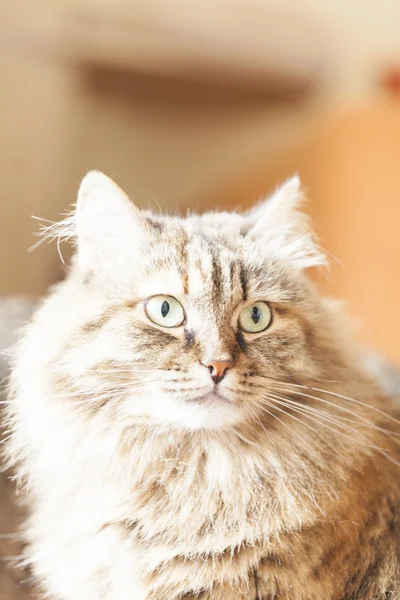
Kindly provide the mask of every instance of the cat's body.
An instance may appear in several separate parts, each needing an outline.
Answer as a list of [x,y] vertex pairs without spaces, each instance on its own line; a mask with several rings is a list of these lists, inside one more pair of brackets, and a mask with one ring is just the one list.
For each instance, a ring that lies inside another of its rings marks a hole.
[[[183,220],[139,214],[105,176],[90,174],[80,189],[76,226],[79,252],[66,281],[59,285],[38,312],[17,352],[11,387],[10,421],[15,431],[8,452],[27,491],[31,513],[26,531],[27,557],[44,591],[54,600],[364,600],[400,599],[400,531],[399,416],[391,402],[365,373],[336,306],[320,297],[302,271],[322,261],[296,208],[297,184],[290,181],[261,214],[196,216]],[[162,318],[177,318],[163,327],[153,318],[159,297]]]

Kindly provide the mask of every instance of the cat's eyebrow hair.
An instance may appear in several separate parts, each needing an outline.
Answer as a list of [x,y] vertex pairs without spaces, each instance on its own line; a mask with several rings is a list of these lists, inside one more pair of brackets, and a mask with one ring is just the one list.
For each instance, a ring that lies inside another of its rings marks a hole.
[[181,271],[181,275],[183,290],[185,295],[189,295],[189,279],[188,268],[189,270],[188,245],[189,239],[187,233],[183,230],[180,240],[179,246],[180,262],[182,263],[183,267]]
[[186,296],[189,294],[189,283],[188,270],[186,269],[182,271],[181,275],[182,281],[183,291]]
[[212,284],[212,301],[216,309],[217,309],[221,302],[223,292],[222,269],[221,264],[219,260],[217,248],[211,246],[210,250],[212,258],[212,266],[211,278]]
[[230,289],[233,290],[234,286],[235,265],[235,263],[233,262],[231,262],[229,266],[229,273],[230,285]]
[[244,266],[241,262],[240,267],[240,282],[241,284],[243,301],[246,301],[248,297],[248,282]]

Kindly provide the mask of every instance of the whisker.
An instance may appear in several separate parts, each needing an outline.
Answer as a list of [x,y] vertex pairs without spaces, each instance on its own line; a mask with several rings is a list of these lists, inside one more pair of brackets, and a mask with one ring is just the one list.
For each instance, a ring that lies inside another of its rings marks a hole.
[[159,380],[147,380],[144,382],[137,382],[131,381],[128,383],[111,385],[107,386],[99,387],[89,390],[77,390],[76,392],[72,392],[63,394],[51,394],[50,397],[56,399],[70,398],[86,396],[94,396],[99,393],[116,392],[127,390],[139,390],[141,385],[143,388],[145,384],[154,383]]
[[[357,442],[364,446],[368,447],[374,450],[386,458],[391,462],[397,466],[400,466],[400,462],[395,459],[384,449],[378,446],[374,445],[365,444],[365,442]],[[319,424],[324,427],[330,429],[335,433],[337,433],[343,437],[347,438],[353,441],[355,439],[349,436],[340,431],[332,430],[326,423],[320,422]],[[274,409],[279,410],[301,422],[301,420],[295,417],[289,413],[278,408],[278,407],[274,406]],[[332,446],[323,438],[325,443],[329,445],[334,449],[337,450]],[[267,403],[268,406],[271,406],[271,403]],[[310,419],[310,416],[303,414],[306,416]],[[366,437],[363,433],[362,436]],[[303,425],[307,425],[304,422]]]
[[296,384],[288,382],[280,381],[281,385],[288,385],[289,387],[293,387],[319,392],[351,402],[364,407],[396,423],[396,424],[400,425],[400,420],[396,418],[392,415],[383,411],[376,407],[362,401],[334,392],[327,390],[306,385]]
[[[117,389],[115,390],[110,390],[99,394],[92,393],[87,399],[76,401],[71,402],[71,406],[87,405],[88,406],[94,405],[105,400],[111,400],[118,396],[121,391]],[[140,388],[136,388],[135,391],[138,392],[147,391],[145,387]]]
[[[334,433],[337,433],[343,437],[348,439],[353,440],[354,438],[348,435],[337,429],[331,427],[324,422],[325,421],[332,422],[325,415],[320,417],[322,421],[304,411],[299,408],[289,407],[293,410],[301,414],[307,418],[323,426]],[[366,438],[370,443],[371,441],[368,437],[354,429],[344,424],[339,423],[335,423],[337,427],[341,427],[346,430],[356,435],[360,435]],[[273,398],[275,402],[279,403],[281,405],[287,406],[285,402],[283,402],[284,398],[277,396],[273,395],[269,395],[269,398]],[[373,449],[382,449],[374,444],[369,444],[364,442],[360,442],[361,444]]]
[[296,409],[324,419],[325,420],[335,424],[352,423],[356,425],[360,425],[357,421],[336,415],[333,415],[325,411],[321,410],[315,408],[299,402],[289,399],[284,396],[274,396],[275,398],[279,397],[283,401],[285,402],[285,405],[294,410]]
[[[351,419],[338,415],[329,413],[325,410],[322,410],[304,403],[305,402],[299,402],[291,398],[285,396],[280,397],[288,403],[308,411],[318,414],[330,417],[335,420],[348,422],[357,424],[359,423],[356,419]],[[277,393],[275,392],[287,391],[292,394],[293,391],[282,389],[284,388],[272,388],[268,387],[267,389],[271,394],[271,391]],[[335,404],[327,402],[330,406],[331,404],[333,408],[337,408]],[[354,416],[358,417],[357,413],[352,413],[354,412],[350,411]],[[372,423],[370,427],[375,427]]]
[[[268,375],[264,375],[257,373],[257,377],[264,379],[270,380],[271,381],[275,381],[281,383],[287,383],[292,385],[293,384],[291,380],[288,379],[284,380],[280,379],[282,378],[275,377]],[[313,378],[314,381],[318,381],[326,383],[337,383],[335,384],[341,383],[337,380],[325,379],[314,377],[316,378]]]
[[113,367],[106,369],[102,369],[94,368],[85,370],[88,373],[100,374],[119,373],[126,373],[130,374],[135,373],[150,373],[167,371],[163,369],[137,369],[129,368],[123,369],[111,368]]
[[236,436],[244,442],[254,446],[258,446],[260,445],[247,439],[243,436],[232,426],[230,426],[229,429],[233,430]]
[[258,423],[269,439],[274,446],[276,446],[275,442],[272,439],[271,435],[264,426],[261,420],[258,416],[255,410],[253,409],[249,406],[247,406],[247,410],[249,411],[252,418]]
[[6,437],[0,440],[0,445],[4,443],[8,440],[10,439],[18,433],[17,431],[16,431],[12,433]]
[[[315,435],[320,439],[336,453],[343,457],[339,452],[337,447],[333,446],[328,440],[319,433],[311,426],[306,423],[294,415],[276,406],[274,399],[272,397],[272,403],[268,402],[266,404],[270,407],[286,415],[294,420],[311,431]],[[260,399],[263,405],[265,401]],[[283,424],[285,423],[281,421]]]
[[[343,398],[358,404],[400,424],[400,421],[395,418],[391,415],[368,404],[358,400],[336,394],[330,391],[294,383],[287,381],[278,380],[277,378],[271,378],[264,376],[259,376],[266,380],[271,379],[272,387],[278,385],[277,391],[283,391],[294,394],[313,399],[325,404],[339,411],[345,412],[354,416],[371,428],[381,432],[396,441],[395,438],[400,438],[400,433],[388,430],[374,423],[362,415],[340,405],[332,403],[327,400],[311,394],[307,394],[304,392],[300,392],[298,388],[321,392]],[[289,386],[294,389],[286,389],[281,386]],[[267,389],[270,390],[269,386]]]
[[[400,437],[400,433],[391,431],[377,425],[362,415],[355,412],[351,410],[314,395],[304,393],[297,390],[290,390],[280,387],[277,391],[284,391],[292,394],[296,394],[304,397],[316,400],[333,408],[352,415],[358,418],[359,422],[360,421],[366,424],[364,426],[383,433],[383,434],[387,435],[393,439]],[[344,419],[344,416],[339,418]]]
[[[286,423],[276,415],[267,409],[266,410],[265,406],[259,405],[257,401],[252,400],[253,403],[260,409],[264,411],[279,422],[286,428],[298,439],[303,447],[306,447],[306,444],[304,440]],[[277,408],[271,404],[267,402],[263,402],[263,404],[265,404],[271,408]],[[304,424],[303,425],[307,427],[307,426],[308,425]],[[280,411],[285,413],[286,415],[285,411]]]

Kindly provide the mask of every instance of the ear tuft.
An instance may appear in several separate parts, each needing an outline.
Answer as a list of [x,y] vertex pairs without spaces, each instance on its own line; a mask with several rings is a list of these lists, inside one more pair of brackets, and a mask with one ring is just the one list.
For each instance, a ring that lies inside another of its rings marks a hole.
[[128,198],[125,194],[114,182],[114,181],[102,172],[93,170],[88,172],[82,180],[79,188],[76,206],[76,221],[78,237],[95,228],[98,224],[98,220],[104,218],[113,214],[117,216],[120,210],[125,211],[127,206],[131,204]]
[[291,263],[298,268],[302,269],[326,264],[326,256],[316,242],[314,233],[311,228],[309,217],[303,212],[304,195],[301,188],[301,184],[298,175],[288,180],[267,200],[251,211],[249,218],[252,224],[249,234],[261,243],[268,254]]
[[83,270],[106,270],[115,273],[118,268],[126,266],[128,261],[135,261],[135,257],[144,232],[144,222],[139,211],[120,188],[106,175],[98,171],[90,171],[83,179],[79,189],[76,210],[76,227],[78,246],[78,261]]

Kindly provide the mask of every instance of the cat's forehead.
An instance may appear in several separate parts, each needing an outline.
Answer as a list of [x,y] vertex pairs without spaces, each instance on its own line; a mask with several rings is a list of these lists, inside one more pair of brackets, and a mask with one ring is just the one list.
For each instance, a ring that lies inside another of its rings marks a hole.
[[186,219],[166,217],[152,218],[151,222],[157,229],[148,239],[148,252],[146,256],[148,263],[155,267],[159,264],[171,266],[175,264],[181,268],[185,265],[194,267],[202,265],[206,266],[211,264],[216,254],[223,260],[234,260],[239,257],[242,252],[242,242],[238,236],[239,227],[235,226],[222,228],[215,223],[209,223],[202,217],[194,216]]
[[153,242],[146,257],[147,266],[146,273],[146,281],[142,282],[141,288],[149,294],[154,293],[160,293],[160,288],[178,297],[185,295],[199,296],[210,293],[218,287],[221,295],[225,281],[231,279],[233,271],[241,261],[241,253],[240,248],[233,248],[228,237],[196,220],[179,221],[166,220],[157,237]]
[[206,242],[208,248],[211,246],[218,246],[220,249],[225,248],[237,251],[241,249],[243,245],[243,239],[248,231],[248,224],[245,218],[241,215],[234,213],[207,213],[202,215],[190,215],[185,218],[160,215],[147,215],[152,225],[155,227],[159,234],[157,241],[161,241],[172,249],[179,250],[185,245],[187,251],[198,251],[197,246]]
[[[187,297],[216,304],[236,302],[260,296],[267,296],[272,300],[281,300],[288,294],[281,284],[276,267],[273,262],[266,260],[253,241],[247,239],[243,227],[243,221],[239,216],[215,214],[176,220],[166,219],[158,224],[158,233],[146,257],[146,276],[140,284],[139,293],[143,297],[164,293],[180,298]],[[227,222],[227,218],[231,218],[231,226]]]

